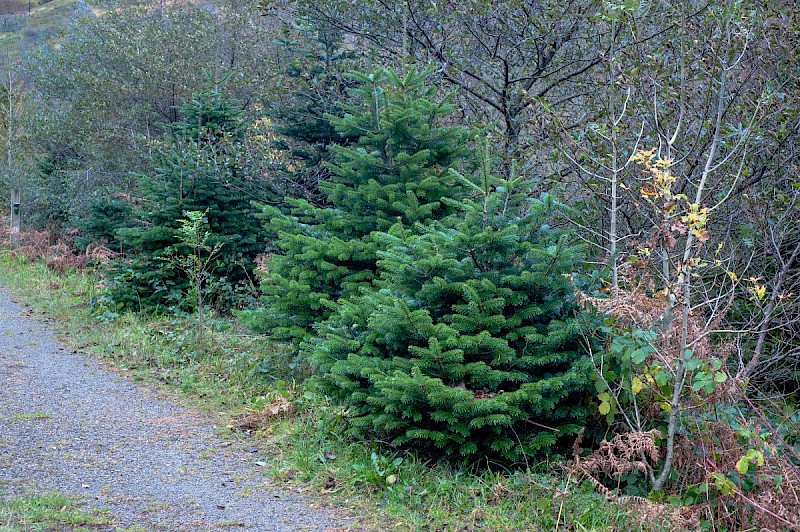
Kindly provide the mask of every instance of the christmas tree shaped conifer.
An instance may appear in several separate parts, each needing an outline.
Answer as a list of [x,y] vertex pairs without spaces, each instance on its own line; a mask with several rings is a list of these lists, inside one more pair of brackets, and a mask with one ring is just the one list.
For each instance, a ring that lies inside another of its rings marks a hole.
[[591,375],[590,359],[581,347],[580,325],[569,274],[581,256],[563,232],[545,224],[552,203],[547,197],[534,201],[512,191],[514,183],[493,179],[485,169],[479,183],[468,182],[474,193],[470,199],[447,201],[458,213],[417,235],[398,224],[379,237],[388,244],[378,264],[380,279],[358,296],[339,300],[338,311],[319,327],[319,337],[305,344],[310,359],[319,369],[317,380],[324,391],[348,408],[353,434],[372,435],[400,446],[461,457],[486,455],[512,460],[547,450],[560,438],[576,433],[588,411],[582,399]]
[[426,73],[414,70],[402,76],[382,68],[370,75],[356,75],[358,86],[350,91],[357,103],[345,117],[332,120],[343,137],[358,136],[358,141],[350,146],[332,146],[331,179],[319,185],[325,200],[325,207],[318,207],[304,200],[291,200],[292,213],[285,216],[278,208],[264,207],[265,227],[275,236],[273,252],[265,262],[266,270],[262,283],[265,307],[244,316],[250,324],[296,346],[311,333],[314,324],[329,316],[333,302],[374,281],[379,250],[384,248],[382,238],[374,239],[371,234],[398,224],[413,233],[417,224],[426,224],[450,214],[454,209],[440,200],[445,196],[458,197],[462,190],[450,169],[462,159],[469,132],[463,127],[441,125],[441,120],[454,108],[449,103],[436,101],[433,89],[425,85]]
[[221,251],[211,268],[218,278],[223,278],[233,284],[247,280],[256,256],[264,250],[264,234],[256,215],[258,210],[250,204],[254,198],[247,193],[249,179],[235,161],[244,127],[240,103],[225,96],[218,87],[196,93],[179,108],[185,119],[169,126],[169,134],[164,142],[155,147],[153,158],[154,171],[140,177],[141,205],[133,208],[128,227],[118,229],[117,235],[124,246],[133,253],[132,259],[118,268],[120,283],[114,291],[113,298],[130,306],[148,308],[161,307],[181,301],[189,283],[184,275],[164,259],[175,254],[184,254],[189,251],[182,248],[179,231],[186,212],[196,211],[205,212],[211,234],[211,244],[221,246]]

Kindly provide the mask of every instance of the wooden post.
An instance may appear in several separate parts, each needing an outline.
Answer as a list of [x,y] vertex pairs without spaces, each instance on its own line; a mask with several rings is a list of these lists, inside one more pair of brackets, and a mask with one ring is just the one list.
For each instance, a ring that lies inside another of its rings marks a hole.
[[19,248],[19,234],[21,225],[20,220],[20,216],[21,194],[19,189],[13,189],[11,196],[11,243],[14,248]]

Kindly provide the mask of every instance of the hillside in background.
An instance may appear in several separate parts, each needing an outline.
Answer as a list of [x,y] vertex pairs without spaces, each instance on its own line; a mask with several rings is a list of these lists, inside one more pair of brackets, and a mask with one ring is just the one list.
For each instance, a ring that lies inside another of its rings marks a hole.
[[13,60],[24,55],[24,50],[29,50],[47,42],[52,42],[62,35],[70,20],[82,13],[86,13],[90,8],[86,2],[75,0],[55,0],[44,2],[40,0],[33,0],[29,2],[14,0],[3,0],[0,4],[0,55],[3,61]]
[[0,0],[0,65],[25,57],[27,53],[44,44],[56,44],[65,34],[71,22],[82,16],[97,16],[113,7],[125,4],[134,5],[139,2],[130,2],[126,0]]

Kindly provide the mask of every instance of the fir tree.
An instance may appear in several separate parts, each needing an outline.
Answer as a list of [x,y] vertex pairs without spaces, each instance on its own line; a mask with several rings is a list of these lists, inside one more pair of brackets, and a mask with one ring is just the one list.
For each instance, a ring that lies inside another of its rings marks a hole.
[[81,231],[80,235],[75,244],[83,250],[92,243],[97,242],[107,246],[115,251],[122,252],[124,248],[118,238],[118,230],[131,226],[133,213],[131,203],[127,201],[124,193],[115,193],[105,190],[90,198],[87,202],[86,209],[87,213],[85,217],[78,220],[78,225]]
[[217,87],[196,94],[179,108],[185,120],[171,125],[169,138],[155,150],[153,172],[140,176],[141,206],[134,207],[132,223],[116,233],[127,250],[132,251],[132,258],[117,268],[118,285],[114,293],[115,299],[135,308],[150,308],[168,305],[185,305],[183,295],[188,287],[188,279],[165,258],[187,253],[180,239],[180,222],[188,211],[206,212],[211,244],[220,248],[217,260],[209,267],[217,278],[232,284],[247,280],[254,266],[255,256],[264,250],[264,234],[256,217],[257,209],[250,204],[254,198],[247,193],[248,179],[234,161],[244,127],[238,102],[225,97]]
[[583,400],[591,371],[590,360],[580,345],[580,327],[569,274],[581,256],[562,231],[546,225],[551,202],[547,197],[534,201],[512,191],[513,184],[484,174],[482,183],[468,183],[476,194],[471,199],[447,201],[458,214],[416,235],[399,223],[376,237],[388,243],[377,266],[380,279],[359,294],[339,300],[337,312],[319,327],[319,336],[304,344],[310,360],[318,366],[320,387],[348,409],[353,434],[375,436],[396,445],[462,457],[485,455],[513,460],[548,449],[563,437],[576,433],[588,411]]
[[343,104],[347,96],[346,91],[357,82],[345,74],[353,64],[355,54],[343,45],[341,33],[321,22],[299,17],[285,24],[279,44],[280,63],[284,65],[283,74],[284,85],[274,94],[266,95],[266,106],[277,136],[273,146],[285,154],[286,163],[277,168],[273,186],[278,197],[301,197],[316,203],[322,200],[318,185],[329,178],[331,172],[325,165],[331,158],[328,148],[331,144],[348,145],[356,140],[359,135],[347,136],[340,133],[331,122],[331,117],[341,117],[345,112]]
[[357,103],[342,119],[331,118],[342,136],[359,136],[358,142],[351,146],[332,145],[331,179],[319,185],[326,203],[322,208],[303,200],[291,201],[292,211],[286,216],[277,208],[265,207],[266,228],[275,237],[271,255],[265,264],[268,271],[263,278],[264,308],[246,315],[250,324],[296,346],[311,333],[314,324],[328,316],[335,301],[374,281],[379,249],[385,248],[382,239],[371,237],[374,232],[388,229],[396,223],[412,231],[416,224],[425,224],[450,214],[454,208],[440,201],[442,197],[460,195],[462,188],[454,179],[451,169],[462,157],[468,137],[468,131],[462,127],[441,125],[441,121],[452,109],[452,105],[434,100],[434,89],[425,86],[425,72],[413,71],[402,77],[386,69],[367,75],[353,75],[359,84],[350,94]]

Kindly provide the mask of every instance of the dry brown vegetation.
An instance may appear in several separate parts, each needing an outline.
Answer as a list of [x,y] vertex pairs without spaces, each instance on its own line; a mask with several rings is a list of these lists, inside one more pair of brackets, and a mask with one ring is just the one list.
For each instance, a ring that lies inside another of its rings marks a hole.
[[[647,528],[698,529],[700,519],[712,521],[729,529],[800,530],[800,469],[792,460],[800,463],[800,457],[784,440],[756,405],[745,396],[746,383],[730,375],[709,393],[684,387],[681,402],[686,433],[676,434],[674,446],[674,477],[679,480],[666,484],[665,495],[681,496],[694,489],[702,502],[678,507],[620,494],[621,477],[630,473],[652,478],[652,470],[665,459],[664,437],[659,430],[639,430],[633,425],[604,442],[587,456],[581,456],[580,440],[576,441],[571,471],[576,476],[587,479],[609,500],[629,509],[639,525]],[[671,313],[663,292],[656,292],[645,269],[627,263],[620,271],[623,287],[612,288],[606,298],[591,297],[579,292],[578,297],[581,302],[613,318],[622,330],[655,328],[658,332],[651,355],[641,366],[642,376],[656,363],[673,368],[681,358],[674,340],[680,333],[680,309]],[[708,331],[718,327],[699,311],[693,311],[686,322],[688,337],[695,340],[692,354],[707,364],[713,358],[726,362],[733,349],[729,341],[713,340]],[[651,383],[633,406],[625,405],[621,395],[617,395],[618,406],[637,411],[629,414],[629,419],[638,419],[641,426],[658,426],[664,414],[657,387]],[[712,420],[717,418],[717,410],[726,406],[739,412],[737,422],[748,430],[735,430],[727,423]],[[756,458],[741,465],[747,454]]]
[[63,273],[69,270],[80,270],[84,268],[91,262],[105,262],[119,255],[99,242],[91,243],[84,252],[76,251],[73,246],[75,236],[78,231],[69,231],[62,235],[55,235],[46,231],[24,231],[17,234],[18,246],[14,247],[12,243],[12,231],[4,224],[0,230],[0,247],[8,248],[10,257],[24,257],[28,262],[43,261],[50,270],[59,273]]

